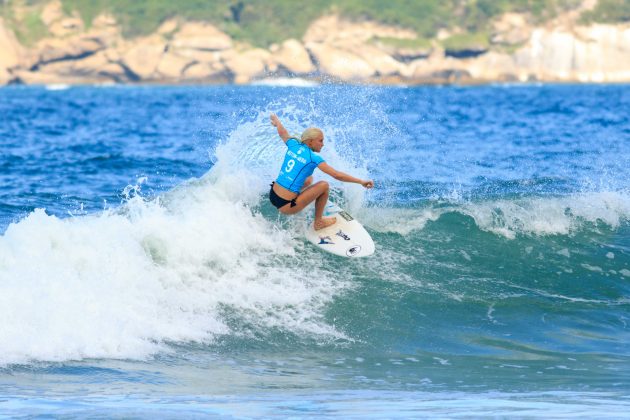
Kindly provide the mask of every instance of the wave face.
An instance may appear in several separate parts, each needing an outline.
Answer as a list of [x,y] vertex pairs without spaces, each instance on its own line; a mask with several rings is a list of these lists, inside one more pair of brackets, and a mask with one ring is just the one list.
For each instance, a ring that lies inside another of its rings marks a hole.
[[[202,369],[219,382],[199,382],[216,391],[254,389],[256,380],[281,389],[311,388],[349,389],[546,391],[550,389],[616,391],[630,383],[630,238],[630,152],[628,146],[630,88],[623,86],[545,86],[462,88],[267,87],[266,86],[202,88],[74,88],[62,91],[39,88],[0,89],[0,114],[9,116],[0,129],[4,151],[0,166],[4,186],[0,192],[0,371],[11,375],[35,368],[62,375],[67,364],[91,367],[81,376],[100,375],[95,369],[125,362],[128,373],[147,363],[168,377],[172,363],[183,366],[187,378]],[[315,124],[327,134],[322,155],[335,168],[377,181],[374,191],[332,181],[332,198],[363,222],[374,238],[378,250],[372,258],[349,260],[320,253],[301,236],[312,210],[291,218],[277,215],[265,195],[280,166],[284,147],[267,121],[269,112],[277,112],[292,134]],[[239,375],[232,381],[223,380],[228,365]],[[288,377],[276,367],[302,374]]]

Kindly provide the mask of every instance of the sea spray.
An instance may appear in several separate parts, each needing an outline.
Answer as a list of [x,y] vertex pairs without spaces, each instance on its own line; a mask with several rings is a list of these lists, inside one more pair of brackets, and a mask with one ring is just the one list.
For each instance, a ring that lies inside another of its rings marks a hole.
[[[380,107],[365,98],[355,103],[348,103],[345,97],[330,90],[329,95],[316,96],[291,95],[275,101],[240,124],[225,140],[211,149],[217,169],[210,174],[218,183],[234,182],[232,190],[245,193],[262,194],[268,191],[270,182],[277,177],[286,149],[276,130],[269,122],[269,113],[276,113],[292,136],[299,138],[303,130],[310,126],[318,126],[324,131],[325,145],[320,154],[333,167],[357,177],[367,179],[373,177],[367,167],[373,168],[375,173],[379,172],[379,163],[389,136],[385,132],[392,129]],[[361,186],[339,182],[316,170],[316,180],[326,180],[333,186],[332,199],[349,210],[356,211],[364,207],[367,192]],[[309,103],[309,112],[305,111],[301,102]]]

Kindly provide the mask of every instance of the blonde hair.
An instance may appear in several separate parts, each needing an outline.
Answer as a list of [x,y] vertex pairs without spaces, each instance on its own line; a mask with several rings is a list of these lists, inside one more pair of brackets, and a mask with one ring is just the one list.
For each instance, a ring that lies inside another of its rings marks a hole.
[[323,133],[321,129],[314,127],[310,127],[305,130],[304,131],[301,136],[301,141],[302,143],[306,143],[317,138],[320,134],[323,138]]

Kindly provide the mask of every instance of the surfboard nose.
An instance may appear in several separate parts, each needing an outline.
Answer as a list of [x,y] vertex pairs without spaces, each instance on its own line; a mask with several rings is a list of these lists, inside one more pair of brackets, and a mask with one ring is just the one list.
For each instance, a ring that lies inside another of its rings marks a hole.
[[369,256],[375,252],[375,245],[371,237],[362,225],[349,214],[338,206],[333,203],[328,203],[323,214],[327,217],[336,217],[335,223],[325,228],[315,231],[311,222],[306,230],[306,238],[312,243],[321,249],[339,256],[352,258]]

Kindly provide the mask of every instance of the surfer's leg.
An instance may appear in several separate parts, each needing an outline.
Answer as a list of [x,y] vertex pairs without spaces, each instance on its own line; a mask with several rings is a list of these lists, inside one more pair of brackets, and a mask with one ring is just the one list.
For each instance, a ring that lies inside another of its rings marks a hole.
[[324,228],[333,224],[336,222],[336,218],[334,217],[323,218],[323,213],[328,200],[329,194],[329,187],[327,182],[323,181],[326,187],[323,193],[316,198],[315,205],[315,212],[314,229],[317,230]]
[[317,230],[335,223],[336,219],[333,217],[323,218],[323,212],[328,199],[329,184],[325,181],[320,181],[304,189],[295,200],[296,205],[292,207],[288,204],[280,208],[279,211],[284,214],[295,214],[302,210],[309,204],[314,201],[316,206],[315,217],[315,221],[314,225],[316,230]]

